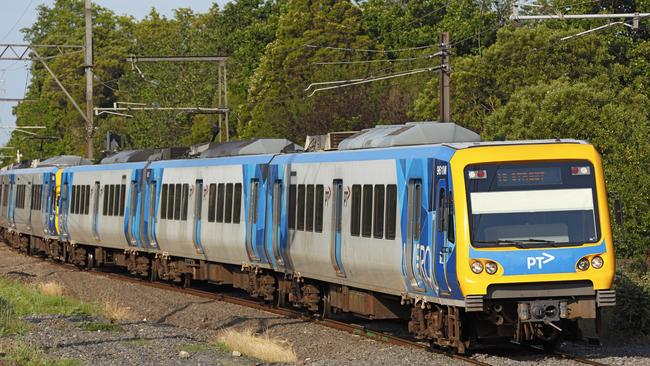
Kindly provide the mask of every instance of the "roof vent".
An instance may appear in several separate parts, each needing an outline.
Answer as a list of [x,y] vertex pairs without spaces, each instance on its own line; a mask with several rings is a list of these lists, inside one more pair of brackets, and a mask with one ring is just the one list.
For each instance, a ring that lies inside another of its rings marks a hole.
[[305,144],[305,151],[320,151],[337,150],[339,143],[349,137],[354,135],[358,133],[358,131],[341,131],[339,132],[331,132],[324,135],[313,135],[307,136]]
[[101,160],[101,164],[127,163],[132,162],[167,160],[178,159],[185,157],[189,149],[181,147],[174,147],[170,148],[151,149],[131,150],[127,150],[118,152]]
[[480,136],[474,132],[470,130],[453,123],[429,122],[410,122],[403,125],[379,125],[374,128],[366,129],[342,141],[338,146],[338,150],[346,150],[400,146],[432,144],[452,143],[457,142],[476,142],[481,141]]
[[225,142],[218,144],[211,144],[203,149],[200,153],[200,158],[207,158],[231,156],[267,154],[276,154],[302,151],[301,147],[287,139],[273,138],[261,138],[255,139]]
[[56,166],[57,167],[73,166],[86,165],[92,165],[92,161],[79,156],[69,155],[60,155],[62,156],[57,156],[49,158],[45,160],[38,162],[38,167]]

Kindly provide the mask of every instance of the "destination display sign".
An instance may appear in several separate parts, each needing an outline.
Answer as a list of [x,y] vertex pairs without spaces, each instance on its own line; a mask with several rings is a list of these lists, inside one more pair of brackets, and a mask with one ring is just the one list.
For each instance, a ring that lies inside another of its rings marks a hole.
[[502,187],[519,186],[548,185],[551,184],[562,184],[562,172],[560,167],[536,167],[534,168],[506,168],[498,169],[496,173],[497,185]]

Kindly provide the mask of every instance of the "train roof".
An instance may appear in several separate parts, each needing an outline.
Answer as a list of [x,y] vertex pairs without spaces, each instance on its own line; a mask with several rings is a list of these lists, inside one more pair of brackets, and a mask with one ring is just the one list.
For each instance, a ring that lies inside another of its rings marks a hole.
[[590,144],[587,142],[582,140],[570,139],[546,139],[544,140],[524,140],[502,141],[492,141],[470,142],[448,143],[442,144],[444,145],[457,150],[480,147],[493,146],[523,145],[553,144]]
[[411,122],[401,125],[380,125],[373,128],[366,129],[341,141],[338,146],[338,150],[350,150],[402,146],[425,145],[433,145],[445,143],[469,143],[482,141],[480,135],[468,129],[454,123],[434,122]]

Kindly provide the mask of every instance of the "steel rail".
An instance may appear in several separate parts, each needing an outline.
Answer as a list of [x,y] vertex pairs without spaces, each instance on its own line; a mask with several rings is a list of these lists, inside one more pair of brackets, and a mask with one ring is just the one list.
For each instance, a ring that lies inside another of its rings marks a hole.
[[[78,272],[84,272],[123,282],[142,285],[150,287],[224,302],[270,313],[284,317],[312,323],[333,329],[343,331],[369,339],[399,346],[416,348],[465,362],[469,364],[480,366],[491,366],[490,364],[462,355],[435,348],[428,344],[400,337],[380,331],[372,330],[360,325],[343,322],[331,319],[318,317],[302,312],[286,308],[278,307],[256,300],[193,288],[183,288],[174,284],[147,280],[142,278],[116,272],[105,271],[95,268],[88,270],[73,264],[62,262],[46,257],[27,255],[29,257],[55,264],[61,267],[71,269]],[[3,241],[11,250],[20,254],[27,254],[14,248],[8,243]]]

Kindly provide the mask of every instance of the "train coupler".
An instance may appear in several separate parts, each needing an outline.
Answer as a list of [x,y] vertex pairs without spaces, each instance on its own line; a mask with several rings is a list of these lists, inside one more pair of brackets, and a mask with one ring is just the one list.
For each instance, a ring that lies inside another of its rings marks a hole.
[[547,324],[556,321],[560,321],[561,318],[568,318],[568,305],[566,301],[552,300],[534,300],[532,301],[524,301],[518,303],[517,308],[518,317],[521,322],[543,322]]

